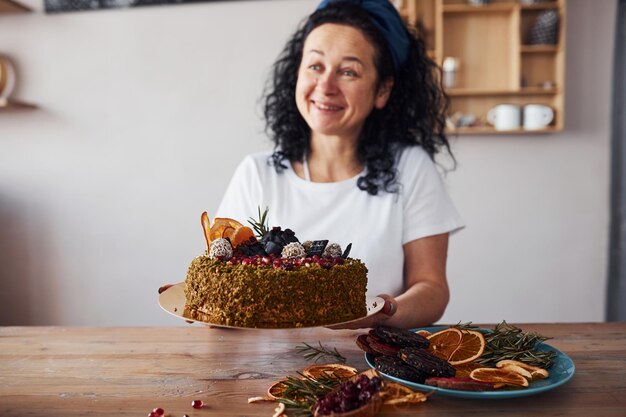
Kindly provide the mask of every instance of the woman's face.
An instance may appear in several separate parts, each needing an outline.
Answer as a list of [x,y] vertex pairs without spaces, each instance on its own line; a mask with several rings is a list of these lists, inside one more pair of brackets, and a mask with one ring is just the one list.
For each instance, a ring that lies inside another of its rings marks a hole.
[[299,111],[314,134],[356,139],[359,135],[366,118],[374,108],[382,108],[387,103],[391,87],[391,81],[383,83],[377,89],[378,77],[374,61],[375,49],[362,32],[350,26],[335,24],[324,24],[311,31],[304,44],[302,61],[300,65],[296,90],[296,103]]

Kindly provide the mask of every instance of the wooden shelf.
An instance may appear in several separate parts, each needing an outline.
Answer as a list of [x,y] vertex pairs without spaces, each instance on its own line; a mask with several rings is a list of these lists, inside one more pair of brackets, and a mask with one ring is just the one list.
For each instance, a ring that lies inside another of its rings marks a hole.
[[22,4],[12,0],[0,0],[0,14],[19,13],[25,13],[33,11],[28,7]]
[[447,4],[443,5],[443,13],[492,13],[511,12],[519,6],[515,3],[489,3],[491,4],[480,5],[458,4]]
[[467,127],[452,129],[448,130],[450,134],[471,135],[537,135],[555,133],[561,131],[561,129],[554,126],[550,126],[547,128],[539,130],[528,130],[520,129],[499,131],[490,126],[477,126],[473,127]]
[[552,45],[541,44],[537,45],[521,45],[521,53],[556,53],[560,50],[558,45]]
[[0,98],[0,111],[9,110],[29,110],[36,109],[37,107],[36,105],[9,98]]
[[[565,56],[566,8],[567,0],[550,0],[527,5],[518,0],[494,0],[484,5],[470,5],[467,0],[404,0],[403,5],[410,24],[426,29],[429,54],[441,66],[446,58],[455,58],[459,64],[453,78],[454,87],[446,90],[450,100],[449,115],[456,117],[470,116],[475,118],[480,126],[453,130],[457,134],[514,135],[541,134],[558,132],[564,129]],[[521,129],[510,131],[498,131],[486,124],[488,111],[501,104],[513,104],[523,110],[526,105],[537,104],[551,108],[554,113],[554,122],[548,128],[537,131],[528,131]],[[559,18],[557,39],[558,45],[528,45],[529,36],[540,15],[547,10],[555,10]]]
[[455,88],[446,90],[446,93],[451,97],[478,96],[517,96],[540,95],[551,95],[558,94],[559,90],[555,88],[547,89],[540,87],[525,87],[518,90],[494,90],[470,88]]
[[532,4],[525,5],[527,4],[521,5],[521,7],[522,11],[529,10],[545,10],[558,9],[559,5],[555,2],[544,2],[540,3]]

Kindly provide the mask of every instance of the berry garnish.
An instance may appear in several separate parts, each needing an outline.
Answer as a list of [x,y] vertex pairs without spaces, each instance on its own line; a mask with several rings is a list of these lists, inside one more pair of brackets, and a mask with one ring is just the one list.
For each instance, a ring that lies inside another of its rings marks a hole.
[[376,376],[371,379],[366,375],[362,374],[355,380],[350,380],[342,383],[337,390],[331,392],[317,401],[315,408],[322,415],[329,415],[332,413],[342,413],[357,409],[367,404],[371,399],[380,389],[382,385],[381,379]]
[[203,401],[201,400],[193,400],[191,404],[193,408],[198,409],[204,408],[203,407]]

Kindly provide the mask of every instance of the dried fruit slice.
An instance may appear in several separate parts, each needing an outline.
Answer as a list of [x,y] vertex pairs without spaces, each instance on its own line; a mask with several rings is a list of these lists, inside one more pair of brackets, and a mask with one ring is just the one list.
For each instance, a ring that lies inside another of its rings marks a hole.
[[252,237],[254,237],[254,232],[250,227],[244,226],[235,229],[230,239],[231,240],[231,244],[234,248],[244,242],[248,241]]
[[427,330],[423,329],[416,331],[415,333],[424,337],[428,338],[432,333]]
[[314,379],[333,377],[340,379],[347,379],[357,374],[357,369],[343,364],[313,364],[304,368],[302,374],[307,377]]
[[210,239],[214,240],[221,237],[226,228],[231,227],[235,229],[244,225],[233,219],[227,218],[215,218],[212,225],[210,229]]
[[227,226],[223,231],[221,237],[223,238],[227,238],[232,240],[232,236],[236,229],[235,228],[231,226]]
[[207,254],[209,253],[210,249],[211,238],[210,235],[210,220],[208,215],[206,211],[201,214],[201,223],[203,230],[206,244],[207,248]]
[[397,357],[387,356],[380,356],[375,359],[375,365],[376,369],[385,374],[409,381],[419,383],[423,383],[425,379],[425,375],[420,372]]
[[414,348],[403,348],[399,351],[398,355],[401,359],[412,367],[416,369],[421,373],[428,376],[447,377],[455,376],[456,370],[445,360],[437,357],[427,352],[426,350]]
[[456,370],[456,372],[455,377],[464,377],[469,378],[470,373],[475,369],[484,367],[484,365],[476,363],[477,362],[472,362],[468,363],[456,365],[453,366]]
[[287,380],[286,379],[276,382],[269,387],[267,392],[269,397],[276,400],[277,399],[286,398],[285,393],[288,387],[283,383]]
[[452,353],[448,359],[448,362],[452,365],[457,365],[469,363],[480,357],[484,352],[486,344],[485,339],[482,333],[478,331],[468,330],[462,330],[463,336],[461,343],[456,350]]
[[428,352],[444,360],[448,360],[461,344],[463,338],[463,334],[458,328],[448,328],[427,336],[426,336],[431,345],[427,348]]
[[372,349],[368,341],[368,335],[366,334],[362,334],[357,337],[356,342],[357,346],[359,346],[359,348],[365,352],[373,355],[377,356],[381,354],[377,352]]
[[391,356],[395,356],[400,349],[400,348],[394,345],[385,343],[378,338],[371,336],[373,335],[368,335],[366,340],[370,348],[376,352],[383,355]]
[[397,328],[389,326],[377,326],[374,330],[375,334],[386,343],[391,344],[396,344],[402,347],[408,347],[425,348],[429,346],[429,341],[424,337],[409,330]]
[[486,382],[494,384],[503,384],[524,387],[528,387],[529,383],[528,380],[521,375],[515,372],[497,368],[478,368],[470,373],[470,378],[477,381]]
[[528,379],[543,379],[549,377],[549,372],[545,369],[536,366],[530,365],[520,361],[512,360],[500,360],[496,365],[496,367],[501,368],[510,369],[516,371],[521,369],[527,372],[529,376],[528,376],[523,372],[517,372],[524,376]]
[[394,382],[386,382],[385,385],[381,391],[381,397],[383,400],[383,404],[388,405],[413,404],[423,402],[427,400],[427,395],[422,393],[416,392],[405,386]]
[[431,377],[426,379],[425,384],[428,385],[446,389],[450,389],[470,391],[490,391],[494,390],[494,386],[492,383],[479,381],[466,377],[458,377],[453,377],[446,378],[436,377]]

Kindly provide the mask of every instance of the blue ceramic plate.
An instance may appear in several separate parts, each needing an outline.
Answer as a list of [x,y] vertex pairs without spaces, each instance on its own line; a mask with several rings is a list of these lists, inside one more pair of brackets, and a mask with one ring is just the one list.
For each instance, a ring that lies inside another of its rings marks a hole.
[[[533,381],[528,388],[516,389],[502,389],[494,391],[477,392],[447,389],[416,383],[408,381],[382,373],[387,379],[400,383],[418,391],[425,392],[432,392],[447,396],[463,398],[490,399],[499,399],[520,397],[532,395],[551,390],[564,384],[572,378],[575,372],[575,366],[572,360],[565,354],[559,350],[547,344],[543,343],[536,348],[541,351],[552,350],[557,353],[553,366],[549,370],[550,374],[549,378]],[[422,330],[426,330],[432,333],[443,329],[447,327],[429,327],[414,329],[414,331]],[[375,368],[374,363],[374,357],[367,353],[365,356],[366,361],[370,367]]]

